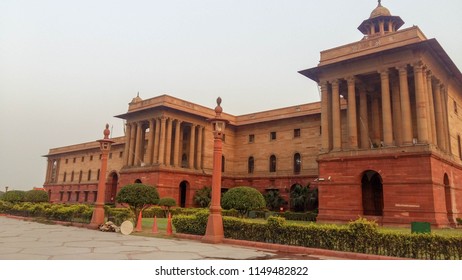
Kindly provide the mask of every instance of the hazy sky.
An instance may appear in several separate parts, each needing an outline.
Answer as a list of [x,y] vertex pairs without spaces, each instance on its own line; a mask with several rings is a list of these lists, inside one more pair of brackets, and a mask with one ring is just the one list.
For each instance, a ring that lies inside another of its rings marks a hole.
[[[0,0],[0,191],[7,185],[12,189],[29,189],[43,185],[47,161],[43,156],[52,148],[101,139],[105,122],[113,126],[113,136],[123,135],[123,121],[112,116],[126,112],[129,102],[139,92],[141,98],[146,99],[162,94],[167,94],[213,108],[217,97],[222,96],[224,112],[236,115],[319,101],[317,85],[296,72],[318,65],[320,51],[360,40],[363,35],[356,29],[377,5],[376,0],[212,0],[124,1],[73,0]],[[462,70],[462,1],[448,0],[383,0],[382,4],[405,21],[403,28],[417,24],[428,38],[436,38],[458,67]]]

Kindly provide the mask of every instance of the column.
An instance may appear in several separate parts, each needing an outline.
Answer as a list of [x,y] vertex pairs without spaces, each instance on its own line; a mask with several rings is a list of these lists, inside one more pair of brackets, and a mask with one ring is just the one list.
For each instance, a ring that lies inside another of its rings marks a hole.
[[324,81],[320,83],[321,89],[321,127],[322,151],[324,152],[328,152],[331,146],[330,144],[329,125],[329,110],[330,102],[328,94],[328,81]]
[[204,127],[200,126],[198,126],[197,133],[197,146],[196,161],[197,169],[202,169],[202,153],[203,135],[203,131]]
[[448,96],[447,87],[444,85],[442,85],[441,89],[442,105],[443,113],[444,131],[444,135],[446,151],[447,153],[451,154],[452,150],[450,141],[449,122],[448,117],[449,113],[448,108]]
[[356,106],[355,80],[355,77],[347,77],[348,93],[348,106],[347,110],[348,116],[348,141],[350,149],[357,149],[358,147],[357,123]]
[[176,167],[180,167],[179,161],[180,157],[179,155],[180,141],[180,131],[181,121],[177,120],[176,119],[175,134],[174,153],[174,166]]
[[392,87],[392,100],[393,122],[393,132],[395,143],[397,146],[401,146],[403,142],[402,137],[402,125],[401,108],[400,95],[398,79],[395,76],[391,83]]
[[427,85],[428,106],[429,120],[430,128],[431,132],[430,133],[431,143],[437,145],[437,133],[436,128],[435,111],[433,94],[432,79],[432,73],[431,71],[427,71],[426,79]]
[[359,88],[360,108],[360,138],[361,148],[365,149],[370,148],[369,132],[368,121],[368,112],[367,95],[365,86],[361,85]]
[[194,159],[195,145],[195,131],[196,125],[192,124],[191,127],[190,139],[189,146],[189,167],[190,169],[194,169],[194,163],[195,157]]
[[153,159],[153,163],[159,163],[159,157],[160,139],[160,130],[161,122],[159,118],[156,118],[155,121],[155,133],[154,138]]
[[166,129],[166,122],[167,118],[164,116],[162,116],[160,122],[161,120],[160,129],[160,137],[159,152],[158,156],[159,160],[159,164],[161,164],[161,165],[165,163],[165,147]]
[[153,162],[153,157],[154,139],[154,132],[155,134],[154,128],[154,124],[155,120],[154,119],[150,119],[149,122],[149,130],[148,139],[147,156],[146,162],[149,164],[152,164]]
[[393,138],[392,115],[391,106],[389,76],[388,70],[380,71],[381,83],[382,110],[383,134],[384,146],[393,146]]
[[338,80],[335,80],[331,82],[332,86],[332,108],[333,138],[333,150],[337,151],[342,149],[341,127],[340,103],[339,86],[339,85]]
[[129,152],[130,142],[131,126],[128,122],[126,125],[125,137],[125,141],[123,159],[123,166],[128,166],[129,160]]
[[135,166],[139,166],[141,163],[141,156],[142,136],[142,122],[137,122],[137,128],[135,149],[134,164]]
[[412,121],[410,100],[409,93],[408,78],[407,69],[407,65],[398,68],[399,74],[399,84],[401,107],[402,131],[402,141],[404,145],[412,145],[413,141],[413,128]]
[[372,140],[376,147],[380,147],[381,145],[381,136],[380,127],[381,129],[380,120],[380,114],[379,97],[378,96],[375,92],[372,96],[371,108],[372,114]]
[[130,124],[131,130],[130,138],[129,151],[129,161],[128,165],[131,166],[135,165],[134,164],[135,146],[136,133],[137,127],[136,123],[132,123]]
[[173,121],[170,117],[168,120],[167,132],[166,143],[166,157],[165,164],[168,166],[172,165],[171,164],[171,158],[172,140],[172,131]]
[[423,66],[421,62],[413,64],[414,69],[416,97],[417,124],[418,139],[419,143],[428,143],[428,135],[427,114],[426,115],[427,106],[426,101],[427,99],[425,95],[424,89],[423,70]]
[[441,86],[439,81],[436,81],[433,91],[434,92],[435,110],[436,121],[435,119],[436,126],[437,138],[437,142],[438,147],[444,151],[446,151],[446,147],[445,145],[446,143],[444,131],[443,109],[442,100],[441,90]]

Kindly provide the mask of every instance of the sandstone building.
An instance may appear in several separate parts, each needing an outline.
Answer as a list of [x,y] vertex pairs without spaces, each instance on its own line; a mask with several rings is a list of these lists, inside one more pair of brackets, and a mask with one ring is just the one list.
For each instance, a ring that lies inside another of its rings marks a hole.
[[[365,215],[385,224],[408,224],[412,221],[427,221],[437,226],[454,225],[456,217],[462,217],[462,150],[461,146],[462,124],[462,74],[436,40],[427,38],[417,26],[399,30],[404,23],[400,17],[393,15],[380,4],[358,28],[365,35],[361,41],[323,51],[318,66],[299,72],[320,85],[321,102],[300,105],[239,116],[222,114],[229,121],[223,148],[222,189],[243,185],[253,186],[263,192],[276,189],[288,200],[291,188],[296,184],[317,186],[319,190],[319,221],[348,221]],[[125,184],[140,182],[157,186],[161,195],[175,197],[181,206],[193,206],[192,196],[197,189],[211,185],[213,136],[208,119],[215,117],[213,109],[165,95],[143,100],[138,96],[129,104],[128,113],[115,116],[126,120],[125,136],[116,138],[109,160],[108,174],[99,174],[99,150],[96,142],[51,149],[48,154],[48,166],[45,185],[53,202],[94,202],[99,176],[105,176],[107,183],[106,202],[112,202],[118,190]]]

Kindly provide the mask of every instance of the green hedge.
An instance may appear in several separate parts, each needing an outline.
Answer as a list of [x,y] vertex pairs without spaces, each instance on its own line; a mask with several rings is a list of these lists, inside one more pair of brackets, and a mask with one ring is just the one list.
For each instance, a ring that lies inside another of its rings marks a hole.
[[[166,218],[165,211],[159,206],[152,206],[144,210],[143,211],[143,215],[142,213],[143,218],[152,218],[155,216],[158,218]],[[177,215],[192,215],[200,211],[205,210],[202,208],[188,208],[174,207],[170,209],[170,212],[172,216]]]
[[134,219],[133,212],[128,208],[119,208],[105,207],[106,215],[108,219],[108,221],[111,221],[120,226],[123,222],[127,220],[131,220],[133,223]]
[[54,220],[74,222],[89,223],[91,219],[93,211],[93,207],[85,204],[58,204],[42,203],[38,203],[22,202],[24,203],[7,204],[3,203],[0,207],[0,211],[8,214],[27,217],[31,217],[44,218]]
[[[260,223],[247,219],[241,219],[233,217],[223,217],[224,233],[226,238],[308,247],[351,252],[381,255],[396,257],[420,259],[462,259],[462,237],[451,237],[428,234],[383,233],[378,231],[375,223],[362,219],[352,222],[347,225],[320,225],[315,223],[304,225],[287,225],[284,218],[278,217],[269,217],[266,223]],[[207,211],[191,216],[184,216],[180,215],[173,218],[173,223],[178,233],[204,235],[207,221]]]

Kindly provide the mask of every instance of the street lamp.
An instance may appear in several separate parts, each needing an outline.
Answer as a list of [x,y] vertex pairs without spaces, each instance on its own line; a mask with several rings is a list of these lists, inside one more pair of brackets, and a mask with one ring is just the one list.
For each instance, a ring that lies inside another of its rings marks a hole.
[[202,239],[203,242],[212,243],[221,243],[224,237],[223,223],[221,209],[221,205],[220,201],[221,197],[221,176],[222,154],[222,142],[227,121],[221,117],[222,109],[220,105],[222,101],[220,97],[217,100],[217,105],[215,109],[215,118],[208,120],[211,121],[214,138],[213,162],[212,185],[211,203],[209,216],[205,235]]
[[111,148],[113,141],[109,139],[110,132],[108,123],[106,124],[106,128],[103,133],[104,133],[104,139],[98,140],[96,141],[100,143],[100,149],[102,154],[101,157],[101,164],[99,181],[98,186],[97,199],[93,213],[91,222],[89,227],[95,229],[99,227],[100,225],[104,223],[105,214],[104,209],[106,181],[107,163],[108,158],[108,154]]

